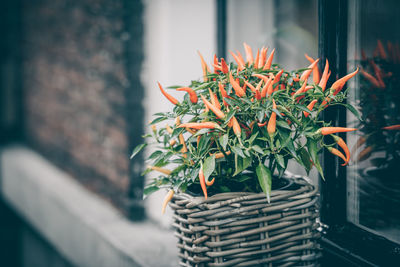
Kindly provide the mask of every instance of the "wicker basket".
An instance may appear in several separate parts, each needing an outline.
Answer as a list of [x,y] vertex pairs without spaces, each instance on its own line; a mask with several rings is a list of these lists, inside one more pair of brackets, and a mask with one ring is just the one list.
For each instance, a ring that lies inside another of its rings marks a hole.
[[317,207],[318,203],[317,190],[311,185],[304,181],[296,181],[294,190],[284,189],[272,191],[270,205],[266,200],[265,194],[243,193],[225,193],[214,195],[206,200],[202,197],[195,197],[182,193],[175,195],[170,205],[174,211],[174,221],[173,225],[176,229],[176,235],[179,239],[178,243],[180,262],[180,266],[315,266],[320,255],[320,251],[317,242],[319,235],[316,220],[319,216]]

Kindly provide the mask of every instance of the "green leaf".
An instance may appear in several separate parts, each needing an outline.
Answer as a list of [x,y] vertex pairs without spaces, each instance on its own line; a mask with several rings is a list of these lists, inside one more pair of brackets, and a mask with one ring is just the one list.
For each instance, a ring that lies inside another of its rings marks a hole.
[[299,151],[301,162],[303,166],[304,166],[307,172],[308,174],[312,167],[312,163],[311,163],[309,154],[303,146]]
[[235,155],[235,173],[232,175],[235,176],[240,173],[244,170],[248,168],[251,164],[252,159],[250,158],[242,158]]
[[322,178],[323,179],[325,180],[322,168],[320,164],[318,154],[317,141],[311,138],[309,138],[308,137],[307,142],[308,151],[310,155],[315,167],[316,167]]
[[159,122],[163,121],[167,119],[167,117],[163,116],[164,117],[159,117],[154,119],[150,124],[151,125],[155,124]]
[[235,109],[231,109],[226,116],[225,120],[225,124],[228,124],[231,118],[235,115],[236,111]]
[[279,154],[275,154],[275,158],[277,162],[279,165],[280,166],[283,168],[285,168],[285,164],[283,156]]
[[158,157],[163,154],[163,152],[159,150],[158,150],[154,152],[149,156],[149,159],[154,159]]
[[175,128],[172,133],[171,135],[171,139],[172,139],[179,136],[185,129],[183,128]]
[[263,149],[257,145],[253,145],[255,146],[252,146],[252,149],[258,153],[263,155],[264,153]]
[[152,186],[148,186],[144,188],[143,195],[143,199],[144,199],[150,194],[160,189],[159,188],[159,187],[151,185]]
[[228,142],[228,134],[225,134],[219,138],[219,142],[223,149],[223,150],[227,150],[226,149]]
[[147,144],[140,144],[136,146],[133,151],[130,157],[130,159],[131,159],[139,153],[143,148],[147,146]]
[[351,112],[355,115],[358,120],[363,121],[359,113],[353,105],[349,104],[340,104],[343,105]]
[[237,155],[238,155],[243,158],[244,158],[246,157],[241,149],[235,146],[231,147],[232,152]]
[[203,170],[206,181],[212,173],[215,169],[215,155],[213,155],[205,159],[203,167]]
[[270,203],[270,196],[271,192],[272,178],[271,171],[265,166],[261,163],[257,166],[256,171],[256,172],[260,186],[266,195],[268,203]]

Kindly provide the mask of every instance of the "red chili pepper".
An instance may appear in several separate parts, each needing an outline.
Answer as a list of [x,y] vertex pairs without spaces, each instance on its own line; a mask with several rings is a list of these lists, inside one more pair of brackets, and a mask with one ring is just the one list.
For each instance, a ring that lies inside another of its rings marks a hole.
[[266,84],[270,79],[270,77],[268,77],[262,74],[252,74],[253,77],[258,77],[256,78],[262,79]]
[[331,89],[333,93],[333,95],[337,95],[341,90],[344,86],[346,82],[357,74],[359,70],[358,66],[356,70],[356,71],[345,76],[336,81],[331,87]]
[[342,138],[337,136],[333,135],[333,137],[337,144],[342,148],[345,153],[346,157],[345,163],[342,164],[342,166],[343,166],[347,165],[350,159],[350,152],[347,145]]
[[211,71],[204,59],[200,52],[198,51],[197,50],[199,57],[200,55],[201,62],[203,73],[203,79],[206,83],[208,81],[207,74],[207,72],[211,73]]
[[205,177],[203,171],[203,166],[200,167],[199,175],[199,179],[200,183],[205,199],[207,199],[207,190],[205,182]]
[[222,59],[221,57],[221,67],[222,71],[224,74],[228,73],[229,70],[226,62],[223,57]]
[[166,92],[163,88],[159,82],[157,82],[160,89],[162,93],[172,104],[176,105],[180,102],[178,100]]
[[[318,67],[318,65],[315,65],[313,69],[313,80],[314,84],[318,84],[320,80],[320,73]],[[311,57],[306,54],[305,55],[305,56],[310,63],[313,63],[315,60]]]
[[263,67],[265,64],[266,57],[268,50],[268,46],[266,49],[264,46],[261,50],[260,58],[258,66],[258,69],[263,68]]
[[276,75],[274,79],[273,84],[275,84],[279,82],[282,75],[284,71],[282,68]]
[[229,72],[229,79],[232,86],[235,91],[236,95],[240,97],[243,97],[245,95],[245,91],[241,88],[239,84],[234,80],[231,72]]
[[384,48],[382,43],[381,40],[378,39],[377,42],[377,47],[379,54],[382,59],[387,59],[387,55]]
[[308,70],[305,70],[300,77],[300,81],[305,81],[306,83],[308,79],[313,70],[313,69],[317,64],[319,61],[319,59],[316,60],[306,68],[308,68]]
[[[267,131],[271,137],[272,137],[276,130],[276,113],[273,111],[272,110],[271,116],[268,122],[267,129]],[[273,98],[273,109],[276,109],[276,104]]]
[[271,68],[274,55],[275,51],[275,49],[273,49],[266,62],[263,68],[263,70],[266,70]]
[[326,61],[326,62],[324,70],[320,81],[318,85],[321,87],[322,91],[325,91],[326,85],[330,75],[329,67],[329,63],[327,58]]
[[210,98],[211,96],[211,101],[212,105],[213,105],[219,109],[221,109],[221,106],[216,95],[214,94],[210,88],[209,87]]
[[175,90],[180,91],[186,91],[189,95],[189,97],[192,103],[194,103],[194,104],[198,102],[198,98],[197,95],[194,90],[188,87],[181,87],[183,88],[178,88]]
[[178,126],[178,128],[185,128],[202,129],[213,129],[219,126],[217,124],[213,122],[201,122],[199,123],[183,123]]
[[244,69],[244,66],[238,56],[231,51],[230,52],[231,54],[234,59],[238,65],[238,70],[240,71]]
[[[310,111],[312,110],[314,106],[317,102],[319,100],[313,100],[307,107]],[[304,116],[307,117],[310,115],[308,112],[303,111]]]
[[250,46],[245,43],[243,43],[245,51],[246,56],[246,60],[247,60],[249,67],[254,62],[252,50]]
[[261,91],[261,98],[265,98],[267,94],[270,95],[271,93],[271,91],[270,86],[272,89],[272,80],[270,77],[265,84]]
[[342,166],[346,165],[347,164],[347,160],[343,154],[338,150],[336,148],[328,147],[328,149],[327,147],[328,151],[332,153],[332,154],[337,156],[343,159],[344,161],[344,165],[342,163]]
[[260,57],[260,51],[258,48],[257,52],[256,57],[254,61],[254,68],[258,68]]
[[201,97],[205,105],[220,119],[226,118],[225,117],[225,115],[220,109],[213,105],[201,95]]
[[241,128],[236,118],[233,116],[231,120],[232,126],[234,132],[237,137],[240,137],[241,133]]
[[338,127],[322,127],[316,132],[323,135],[327,135],[336,133],[341,132],[348,132],[357,130],[356,128],[352,128]]

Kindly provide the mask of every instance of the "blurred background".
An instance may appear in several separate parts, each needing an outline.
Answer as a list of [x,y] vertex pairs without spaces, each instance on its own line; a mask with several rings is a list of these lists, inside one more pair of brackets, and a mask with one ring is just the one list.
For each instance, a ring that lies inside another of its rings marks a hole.
[[[198,50],[210,63],[214,54],[231,60],[229,50],[243,52],[243,41],[252,46],[254,50],[266,46],[277,51],[274,61],[289,70],[309,66],[305,53],[314,58],[321,57],[320,70],[324,65],[325,58],[329,58],[333,72],[330,82],[361,64],[363,50],[367,60],[379,57],[374,52],[378,39],[383,41],[389,55],[387,59],[392,64],[391,77],[398,77],[398,42],[399,8],[396,1],[386,1],[376,9],[377,1],[338,1],[337,4],[314,0],[251,0],[247,1],[233,0],[55,0],[5,0],[0,11],[0,137],[2,156],[1,171],[5,181],[9,161],[14,160],[11,152],[15,144],[40,156],[47,162],[69,175],[89,192],[94,193],[131,221],[141,221],[168,230],[171,220],[171,214],[160,216],[160,204],[165,192],[156,193],[143,202],[142,192],[146,179],[139,174],[145,169],[144,158],[151,153],[151,149],[129,161],[131,150],[142,141],[142,135],[149,131],[148,122],[154,113],[172,108],[156,87],[157,80],[164,85],[186,85],[202,76]],[[371,178],[371,183],[365,182],[365,177],[372,174],[363,172],[367,167],[382,168],[369,161],[354,165],[346,172],[334,170],[328,175],[343,181],[345,192],[340,196],[345,214],[341,223],[350,222],[367,231],[400,243],[398,172],[389,184],[381,184],[379,177]],[[0,256],[7,264],[1,266],[72,266],[77,264],[61,252],[54,240],[43,237],[41,226],[33,223],[24,214],[24,205],[16,207],[7,193],[8,187],[2,185],[2,200],[0,206]],[[352,84],[352,103],[360,105],[361,77]],[[350,125],[354,120],[351,115],[334,111],[327,116],[339,117]],[[374,201],[372,214],[369,195],[381,194],[389,197]],[[398,114],[389,113],[390,123],[400,123]],[[315,171],[309,175],[314,184],[319,185],[319,177]],[[289,169],[293,173],[305,175],[294,163]],[[55,215],[43,209],[40,216],[50,218]],[[380,218],[378,224],[367,219],[370,214]],[[16,191],[23,193],[24,184],[15,184]],[[354,146],[360,136],[350,136],[349,140]],[[338,167],[338,162],[328,157],[328,163]],[[388,65],[379,58],[380,69]],[[399,86],[391,80],[392,92]],[[398,97],[390,105],[398,108]],[[378,156],[385,159],[385,147]],[[363,65],[364,71],[373,72],[367,66]],[[397,160],[398,150],[392,153]],[[326,31],[335,27],[336,32]]]

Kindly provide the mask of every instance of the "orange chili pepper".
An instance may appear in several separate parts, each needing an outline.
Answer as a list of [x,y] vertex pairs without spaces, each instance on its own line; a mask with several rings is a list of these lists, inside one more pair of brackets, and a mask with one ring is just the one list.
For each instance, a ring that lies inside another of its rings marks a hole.
[[266,125],[267,123],[267,121],[264,121],[264,123],[257,123],[259,127],[262,127]]
[[[276,130],[276,113],[273,111],[272,110],[271,116],[268,122],[267,129],[267,131],[271,137],[272,137]],[[273,109],[276,109],[276,104],[273,98]]]
[[194,90],[189,87],[183,87],[175,89],[178,91],[186,91],[189,95],[190,101],[195,104],[198,102],[198,98],[197,95]]
[[256,90],[256,88],[251,84],[247,81],[244,81],[245,84],[250,88],[252,92],[255,92]]
[[214,184],[215,178],[214,178],[210,181],[206,180],[205,182],[207,186],[212,186]]
[[205,182],[205,177],[203,171],[203,166],[200,167],[199,175],[199,179],[200,183],[205,199],[207,199],[207,190]]
[[197,51],[199,56],[200,56],[201,62],[203,73],[203,79],[206,83],[208,81],[207,74],[207,72],[211,73],[210,69],[205,61],[203,57],[199,51]]
[[220,109],[213,105],[201,95],[201,97],[205,105],[220,119],[222,119],[226,116],[225,115]]
[[253,77],[256,77],[263,80],[266,84],[270,78],[271,77],[268,77],[262,74],[252,74]]
[[224,86],[220,81],[219,83],[219,89],[221,93],[222,97],[228,97],[228,95],[225,89],[224,90]]
[[166,175],[169,175],[173,172],[169,170],[164,168],[153,166],[148,166],[148,168],[152,170],[157,171]]
[[263,70],[266,70],[271,68],[274,55],[275,51],[275,49],[273,49],[266,62],[263,68]]
[[258,68],[260,57],[260,51],[258,48],[257,52],[256,57],[254,61],[254,68]]
[[172,104],[176,105],[180,102],[178,100],[166,92],[163,88],[159,82],[157,82],[160,89],[162,93]]
[[305,70],[300,77],[300,81],[305,81],[306,83],[308,79],[313,70],[313,69],[317,64],[319,61],[319,59],[316,60],[306,68],[308,68],[308,70]]
[[[320,80],[320,73],[318,67],[318,65],[315,65],[313,69],[313,80],[314,84],[318,84]],[[306,54],[305,55],[305,56],[310,63],[313,63],[315,60],[311,57]]]
[[239,84],[234,80],[231,72],[229,72],[229,79],[232,86],[235,91],[236,95],[240,97],[243,97],[245,95],[245,91],[241,88]]
[[343,166],[347,165],[350,159],[350,153],[349,149],[347,145],[342,138],[337,136],[333,135],[333,137],[336,143],[342,148],[345,153],[346,157],[346,162],[341,165]]
[[353,72],[343,77],[338,80],[331,86],[331,90],[333,91],[333,95],[335,95],[339,93],[340,91],[344,86],[346,82],[357,74],[359,70],[358,66],[356,70],[356,71]]
[[271,93],[271,91],[270,86],[272,89],[272,80],[273,79],[269,78],[268,79],[261,91],[261,98],[265,98],[267,94],[270,95]]
[[169,144],[170,144],[171,147],[175,145],[176,144],[176,140],[170,140]]
[[[220,152],[213,154],[215,155],[215,159],[225,158],[223,157],[225,157],[224,153]],[[226,155],[230,155],[231,153],[231,151],[229,151],[225,152]]]
[[172,200],[173,197],[175,192],[173,192],[175,191],[171,189],[170,191],[169,189],[169,191],[165,197],[164,200],[162,207],[162,214],[164,214],[168,203]]
[[228,73],[229,70],[226,62],[223,57],[222,59],[221,57],[221,67],[222,71],[224,74]]
[[219,65],[218,59],[216,55],[217,54],[214,54],[213,59],[214,73],[218,74],[219,72],[220,70],[221,72],[221,67]]
[[209,87],[210,98],[211,96],[211,101],[212,105],[213,105],[219,109],[221,109],[221,106],[216,95],[214,94],[210,88]]
[[[178,137],[179,141],[182,146],[181,153],[182,153],[184,158],[187,158],[187,155],[185,153],[188,151],[187,146],[184,139],[183,134],[180,134]],[[178,116],[175,120],[175,122],[176,126],[180,127],[182,125],[179,117]]]
[[261,50],[260,61],[259,59],[258,69],[263,68],[263,67],[265,64],[266,57],[268,50],[268,46],[267,48],[263,47]]
[[317,133],[319,133],[323,135],[327,135],[342,132],[348,132],[357,130],[356,128],[352,128],[338,127],[323,127],[318,130],[317,129]]
[[250,46],[245,43],[243,43],[245,51],[246,56],[246,60],[247,60],[249,67],[252,63],[253,65],[254,60],[253,56],[252,49]]
[[282,75],[284,71],[282,68],[276,75],[274,79],[273,84],[275,84],[279,82]]
[[344,161],[344,165],[342,163],[342,166],[346,165],[347,164],[347,160],[343,154],[338,150],[336,148],[328,147],[328,149],[327,147],[328,151],[334,155],[339,157],[343,159]]
[[202,129],[206,128],[209,129],[213,129],[219,126],[216,123],[212,122],[201,122],[199,123],[184,123],[179,125],[178,128],[184,128],[186,127],[196,129]]
[[238,58],[241,62],[243,66],[245,66],[245,62],[240,52],[238,51],[236,51],[238,56]]
[[166,125],[166,129],[169,134],[172,134],[173,131],[171,127],[167,124]]
[[327,58],[326,61],[326,62],[324,70],[321,78],[319,83],[317,84],[321,87],[322,91],[325,91],[326,85],[330,75],[329,72],[330,74],[329,67],[329,63]]
[[[307,108],[311,111],[316,103],[317,103],[318,100],[313,100],[308,106],[307,104]],[[308,112],[303,111],[304,116],[307,117],[310,115]]]
[[234,132],[237,137],[240,137],[241,133],[241,128],[236,118],[233,116],[230,121],[232,123],[232,127]]
[[299,82],[300,80],[299,75],[297,74],[295,75],[297,76],[292,78],[294,82]]
[[307,82],[304,82],[300,88],[292,95],[293,98],[299,94],[303,93],[304,91],[305,93],[305,89],[307,85]]
[[231,51],[230,52],[231,54],[234,59],[238,65],[238,70],[240,71],[244,69],[244,64],[242,64],[242,63],[238,56]]
[[398,125],[393,125],[384,127],[381,129],[388,130],[400,130],[400,124],[396,124]]

